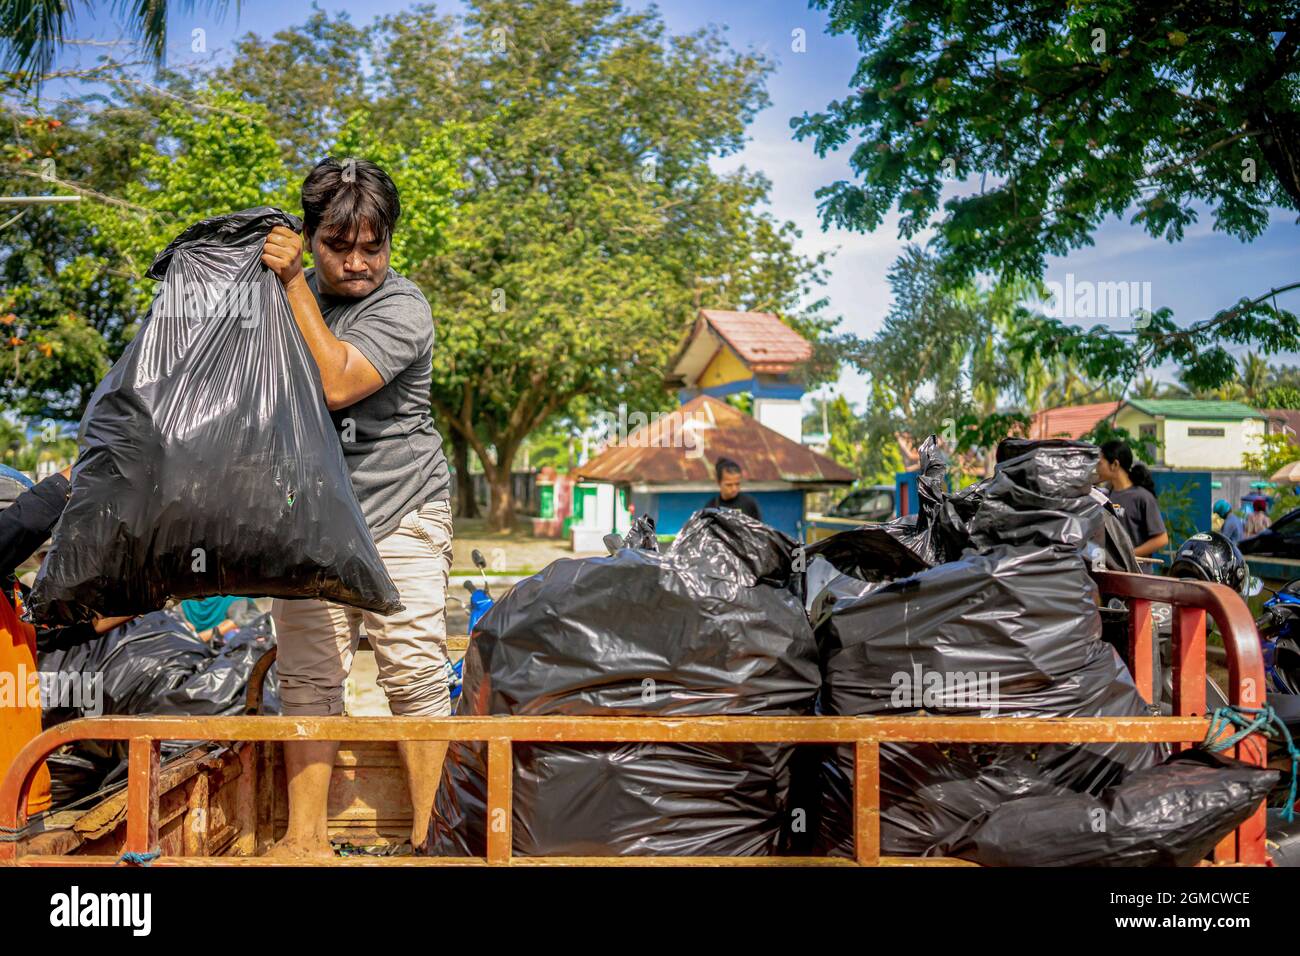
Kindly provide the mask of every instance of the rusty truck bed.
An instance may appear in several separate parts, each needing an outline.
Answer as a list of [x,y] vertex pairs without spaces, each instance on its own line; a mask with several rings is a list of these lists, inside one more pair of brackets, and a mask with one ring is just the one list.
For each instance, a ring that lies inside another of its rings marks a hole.
[[[882,856],[880,849],[880,744],[889,742],[1018,743],[1163,742],[1186,747],[1204,740],[1207,730],[1205,688],[1207,615],[1214,620],[1225,643],[1230,702],[1243,707],[1262,706],[1265,683],[1259,640],[1248,610],[1237,594],[1220,585],[1101,571],[1096,575],[1103,598],[1119,597],[1129,604],[1129,661],[1140,692],[1153,699],[1151,603],[1173,604],[1174,716],[1117,718],[779,717],[612,718],[608,717],[293,718],[287,717],[103,717],[70,721],[47,730],[22,751],[0,784],[0,835],[23,833],[26,790],[41,759],[65,743],[81,739],[111,739],[129,742],[129,783],[64,828],[0,841],[0,864],[28,866],[107,866],[148,861],[152,865],[272,865],[262,855],[284,829],[285,791],[278,743],[296,739],[343,740],[330,790],[330,833],[335,842],[374,848],[399,844],[409,831],[410,809],[395,740],[482,740],[488,748],[488,843],[485,857],[458,858],[350,855],[319,861],[323,865],[752,865],[967,865],[955,859]],[[854,788],[855,858],[811,857],[514,857],[511,851],[512,747],[516,742],[756,742],[854,745],[856,753]],[[1263,806],[1215,849],[1214,864],[1267,865]],[[216,739],[218,745],[160,764],[160,740]],[[1256,733],[1234,748],[1237,758],[1262,766],[1268,757],[1265,739]]]

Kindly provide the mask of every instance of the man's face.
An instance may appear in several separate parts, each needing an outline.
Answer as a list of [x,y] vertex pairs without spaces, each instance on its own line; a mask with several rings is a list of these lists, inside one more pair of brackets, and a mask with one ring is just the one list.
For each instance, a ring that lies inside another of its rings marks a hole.
[[317,278],[321,291],[337,296],[349,298],[362,298],[375,290],[387,274],[391,251],[391,241],[377,242],[372,226],[364,222],[347,235],[333,235],[328,237],[308,235],[309,245],[315,261]]
[[724,471],[719,481],[720,497],[724,500],[729,500],[735,497],[740,493],[741,485],[741,474],[737,471]]

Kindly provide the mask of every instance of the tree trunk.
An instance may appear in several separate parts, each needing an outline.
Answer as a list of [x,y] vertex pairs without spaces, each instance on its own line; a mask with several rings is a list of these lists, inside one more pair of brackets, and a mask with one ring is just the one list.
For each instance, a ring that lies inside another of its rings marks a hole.
[[498,439],[494,444],[495,453],[490,464],[481,451],[479,457],[483,463],[490,490],[489,513],[489,529],[497,532],[514,531],[515,527],[515,503],[513,494],[512,471],[515,453],[522,438],[507,437]]
[[489,530],[501,532],[515,530],[515,514],[511,470],[507,464],[497,466],[489,471],[488,476],[490,489],[489,522]]
[[473,478],[469,466],[469,444],[456,430],[452,429],[449,437],[452,443],[453,461],[457,484],[457,517],[471,519],[481,517],[474,494]]

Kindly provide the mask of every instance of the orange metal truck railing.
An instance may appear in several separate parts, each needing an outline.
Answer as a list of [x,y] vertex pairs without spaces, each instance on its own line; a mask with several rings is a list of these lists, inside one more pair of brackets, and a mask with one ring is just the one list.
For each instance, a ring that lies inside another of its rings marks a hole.
[[[42,760],[61,745],[80,739],[129,740],[126,854],[148,855],[158,848],[159,741],[199,739],[234,741],[337,740],[360,741],[441,740],[483,741],[488,746],[487,853],[485,858],[369,858],[365,862],[378,865],[571,864],[624,865],[897,865],[954,863],[958,861],[880,855],[880,743],[1079,743],[1114,742],[1192,744],[1205,738],[1205,615],[1213,617],[1223,637],[1229,662],[1231,703],[1248,707],[1261,705],[1265,675],[1258,637],[1246,607],[1235,593],[1223,586],[1110,572],[1096,574],[1103,596],[1119,596],[1129,601],[1131,645],[1139,687],[1151,700],[1150,648],[1150,603],[1159,600],[1175,606],[1174,655],[1175,717],[1112,718],[794,717],[609,718],[605,717],[300,718],[284,717],[110,717],[75,720],[49,729],[22,750],[0,784],[0,865],[114,865],[116,857],[18,855],[18,843],[3,838],[21,829],[27,791]],[[646,857],[518,858],[512,857],[512,745],[517,742],[625,742],[853,744],[856,752],[854,797],[855,859]],[[1215,849],[1215,863],[1267,864],[1263,806]],[[1257,733],[1237,746],[1238,758],[1263,766],[1267,756],[1265,740]],[[159,858],[154,865],[269,863],[259,858],[167,858]],[[331,862],[351,866],[352,859]]]

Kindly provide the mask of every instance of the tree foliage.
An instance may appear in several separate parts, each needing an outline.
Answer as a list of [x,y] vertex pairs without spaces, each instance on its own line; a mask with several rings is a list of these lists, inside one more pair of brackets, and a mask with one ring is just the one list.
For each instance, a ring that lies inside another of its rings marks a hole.
[[[21,96],[8,104],[14,121],[49,115],[63,123],[49,138],[56,156],[76,157],[47,187],[84,194],[81,210],[43,210],[12,236],[0,231],[0,267],[13,281],[8,309],[23,343],[51,344],[56,360],[42,366],[49,381],[9,380],[4,396],[11,404],[78,415],[91,388],[128,340],[152,289],[141,278],[154,254],[189,221],[244,206],[272,203],[297,211],[297,179],[325,154],[368,156],[390,169],[402,192],[403,213],[394,242],[394,264],[423,287],[436,322],[433,401],[438,425],[454,445],[475,450],[493,487],[493,522],[503,528],[513,521],[509,472],[528,435],[551,420],[626,403],[648,413],[673,403],[662,383],[667,359],[701,307],[772,310],[817,343],[812,384],[836,374],[836,357],[823,343],[836,321],[825,314],[824,259],[795,253],[796,229],[765,211],[770,183],[751,169],[715,172],[712,161],[741,149],[749,121],[764,105],[768,60],[732,50],[715,30],[671,36],[656,10],[629,11],[613,0],[476,0],[455,20],[422,5],[364,26],[317,10],[301,28],[239,40],[232,62],[200,76],[164,71],[149,85],[129,76],[53,110]],[[14,154],[2,172],[17,178],[33,158]],[[22,135],[22,148],[38,156],[44,133]]]
[[1075,400],[1092,389],[1068,354],[1041,355],[1015,350],[1017,304],[1034,286],[1014,279],[982,285],[971,282],[954,284],[943,272],[941,259],[932,251],[910,245],[889,272],[892,303],[879,332],[868,340],[852,340],[845,356],[870,379],[871,399],[866,426],[872,448],[882,452],[899,433],[917,440],[931,433],[940,436],[952,451],[978,453],[988,458],[1001,439],[1026,430],[1029,419],[1019,408],[1038,409]]
[[[1271,205],[1300,210],[1300,5],[1294,0],[1259,2],[1119,0],[1105,3],[1061,3],[1050,0],[968,3],[951,0],[813,0],[813,6],[829,11],[831,33],[852,33],[863,51],[850,93],[821,111],[791,120],[798,137],[811,139],[819,155],[850,145],[850,164],[861,182],[840,181],[819,191],[825,222],[855,229],[875,229],[896,204],[904,237],[934,225],[944,263],[965,276],[980,271],[1040,276],[1046,257],[1086,245],[1104,218],[1127,214],[1152,235],[1179,240],[1204,206],[1211,208],[1215,228],[1246,241],[1266,229]],[[936,221],[945,184],[974,176],[981,178],[980,190],[949,198]]]
[[[1177,242],[1207,209],[1217,230],[1247,242],[1265,232],[1272,208],[1300,209],[1300,2],[1118,0],[1104,3],[1014,2],[965,3],[958,0],[812,0],[829,14],[829,31],[854,35],[863,53],[846,97],[790,121],[798,138],[811,140],[819,156],[846,147],[855,177],[818,190],[824,224],[874,230],[896,208],[902,237],[932,229],[945,280],[958,285],[979,274],[1040,279],[1048,257],[1092,244],[1095,231],[1109,217],[1127,216],[1151,235]],[[1120,394],[1144,370],[1172,363],[1191,392],[1214,390],[1231,381],[1237,369],[1229,347],[1248,343],[1265,356],[1300,349],[1300,319],[1277,304],[1277,294],[1299,287],[1297,282],[1275,290],[1251,290],[1234,305],[1176,323],[1168,308],[1136,317],[1132,329],[1084,328],[1024,307],[1015,317],[1010,356],[1017,361],[1071,362],[1089,380]]]

